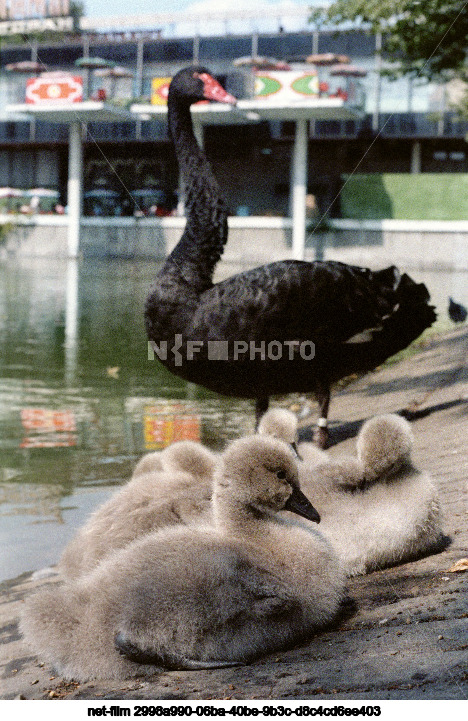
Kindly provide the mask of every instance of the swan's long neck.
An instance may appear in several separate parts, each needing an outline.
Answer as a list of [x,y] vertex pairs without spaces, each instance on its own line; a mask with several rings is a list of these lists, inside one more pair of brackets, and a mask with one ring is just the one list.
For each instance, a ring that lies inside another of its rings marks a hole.
[[168,103],[168,118],[170,134],[173,140],[180,169],[185,184],[185,203],[187,220],[184,232],[178,244],[169,257],[166,266],[175,266],[187,283],[196,290],[202,291],[211,286],[214,269],[222,254],[227,238],[227,210],[216,180],[204,153],[199,147],[194,135],[189,104],[178,102],[176,98],[170,96]]
[[263,513],[258,509],[243,502],[233,496],[228,484],[223,483],[223,479],[218,479],[214,485],[214,491],[212,501],[214,526],[224,534],[245,538],[249,538],[253,541],[265,540],[266,520],[273,521],[274,517],[269,514]]

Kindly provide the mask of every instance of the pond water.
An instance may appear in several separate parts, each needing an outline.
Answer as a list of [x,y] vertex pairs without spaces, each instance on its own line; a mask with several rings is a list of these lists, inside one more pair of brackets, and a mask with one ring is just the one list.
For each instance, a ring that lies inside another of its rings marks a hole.
[[[143,304],[155,270],[155,265],[125,261],[59,261],[17,259],[0,262],[0,544],[0,581],[55,563],[65,545],[92,510],[130,477],[134,464],[142,454],[179,438],[197,438],[215,450],[221,448],[227,440],[253,429],[253,403],[223,398],[176,378],[154,361],[149,361],[143,319]],[[441,311],[441,323],[446,325],[447,296],[452,294],[467,305],[467,274],[417,274],[411,275],[427,282]]]

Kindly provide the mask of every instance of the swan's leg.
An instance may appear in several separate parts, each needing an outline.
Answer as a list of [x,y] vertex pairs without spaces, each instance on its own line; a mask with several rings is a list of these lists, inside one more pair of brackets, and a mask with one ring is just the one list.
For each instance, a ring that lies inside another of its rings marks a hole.
[[330,400],[330,387],[327,385],[321,385],[316,391],[316,395],[319,407],[319,417],[313,438],[316,444],[322,449],[326,448],[329,440],[328,423],[328,415]]
[[264,396],[256,399],[255,410],[255,417],[256,421],[255,425],[255,429],[257,432],[260,420],[264,413],[268,410],[269,404],[269,400],[268,396]]

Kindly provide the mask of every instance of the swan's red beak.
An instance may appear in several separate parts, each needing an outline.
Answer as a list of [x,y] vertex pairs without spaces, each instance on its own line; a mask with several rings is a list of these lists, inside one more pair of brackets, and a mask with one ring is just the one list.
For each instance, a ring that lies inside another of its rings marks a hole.
[[198,77],[203,81],[204,87],[204,96],[206,99],[229,104],[234,105],[238,102],[235,97],[228,93],[224,89],[217,80],[207,73],[200,73]]

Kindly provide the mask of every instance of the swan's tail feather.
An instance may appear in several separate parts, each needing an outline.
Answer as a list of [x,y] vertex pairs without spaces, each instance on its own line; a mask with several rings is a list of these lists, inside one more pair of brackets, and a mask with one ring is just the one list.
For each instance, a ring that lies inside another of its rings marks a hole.
[[434,306],[430,305],[430,295],[424,283],[417,283],[404,272],[399,279],[394,295],[395,304],[394,311],[388,316],[386,324],[388,331],[397,330],[403,334],[400,342],[395,336],[395,342],[404,343],[413,340],[426,328],[432,325],[436,318]]
[[372,340],[362,344],[359,350],[361,354],[363,369],[375,367],[390,357],[407,347],[420,336],[422,332],[433,324],[437,317],[434,306],[430,305],[430,295],[424,283],[417,283],[404,273],[400,277],[393,295],[394,301],[394,309],[382,319],[382,326],[372,334]]
[[148,651],[141,649],[126,639],[122,633],[118,633],[115,637],[115,646],[118,651],[129,660],[136,663],[144,665],[149,664],[173,670],[203,670],[219,668],[225,668],[245,665],[245,661],[237,660],[224,661],[220,660],[198,660],[170,654],[166,652]]

